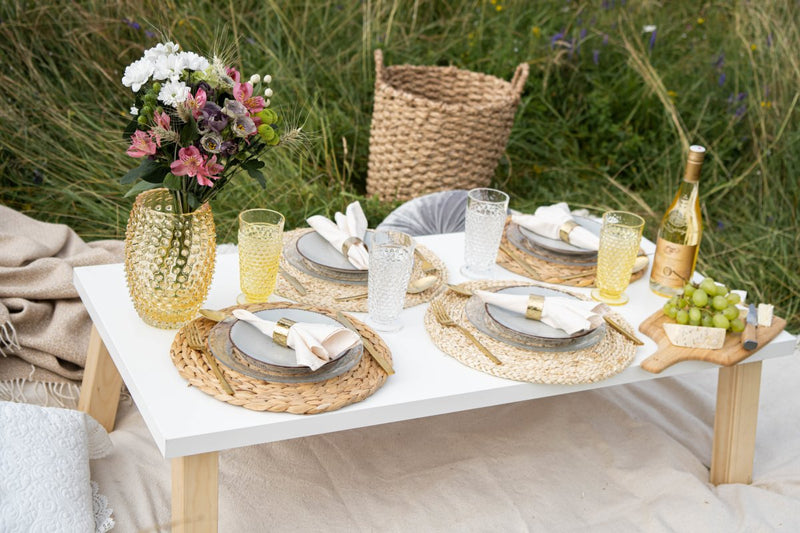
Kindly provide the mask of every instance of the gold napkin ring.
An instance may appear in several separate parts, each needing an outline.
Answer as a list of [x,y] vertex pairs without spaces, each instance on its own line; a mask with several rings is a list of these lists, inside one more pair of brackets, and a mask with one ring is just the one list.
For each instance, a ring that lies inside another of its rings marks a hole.
[[573,220],[569,220],[564,222],[559,229],[559,236],[562,241],[569,243],[569,234],[574,228],[579,225]]
[[544,297],[539,295],[529,294],[527,305],[525,317],[529,319],[536,320],[541,320],[543,310],[544,302]]
[[347,257],[351,247],[356,245],[363,244],[363,242],[359,237],[351,236],[346,239],[342,244],[341,250],[344,256]]
[[272,336],[273,342],[283,347],[287,347],[287,338],[289,333],[289,329],[295,324],[295,321],[285,318],[280,318],[276,323],[275,327],[274,327]]

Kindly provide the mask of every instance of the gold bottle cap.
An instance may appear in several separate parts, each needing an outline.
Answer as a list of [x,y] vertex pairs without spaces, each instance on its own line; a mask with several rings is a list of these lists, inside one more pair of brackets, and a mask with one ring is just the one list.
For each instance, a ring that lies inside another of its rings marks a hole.
[[699,181],[701,167],[703,163],[706,150],[704,147],[697,145],[692,145],[689,149],[689,154],[685,172],[684,180],[693,183]]

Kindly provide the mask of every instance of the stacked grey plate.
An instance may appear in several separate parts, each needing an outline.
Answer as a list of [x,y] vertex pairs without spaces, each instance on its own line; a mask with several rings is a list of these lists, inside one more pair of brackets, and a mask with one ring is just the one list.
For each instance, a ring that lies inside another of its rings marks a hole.
[[[595,266],[597,262],[597,252],[586,250],[560,240],[547,238],[512,222],[506,232],[506,236],[510,243],[524,252],[536,258],[562,265],[586,267]],[[601,222],[585,217],[577,216],[573,219],[582,227],[599,236],[601,227]]]
[[[295,247],[287,247],[284,252],[287,260],[292,266],[311,276],[330,281],[341,283],[357,285],[367,285],[368,270],[358,269],[348,261],[345,256],[318,233],[313,230],[302,235],[297,239]],[[372,234],[369,230],[365,236],[365,245],[370,245]]]

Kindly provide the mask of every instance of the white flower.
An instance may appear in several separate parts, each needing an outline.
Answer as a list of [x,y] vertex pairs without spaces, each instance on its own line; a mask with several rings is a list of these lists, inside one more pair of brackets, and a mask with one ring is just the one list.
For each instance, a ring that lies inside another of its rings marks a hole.
[[273,92],[271,88],[266,88],[264,92],[264,96],[268,98],[272,96],[273,94]]
[[175,107],[186,100],[190,92],[190,88],[182,81],[168,81],[162,86],[157,99],[166,105]]
[[148,82],[154,70],[151,62],[145,59],[139,59],[126,67],[122,80],[122,84],[127,87],[130,87],[134,92],[138,92],[142,85]]
[[645,25],[642,30],[644,34],[645,33],[651,33],[655,31],[656,31],[657,27],[656,25]]
[[174,55],[160,56],[155,60],[154,66],[153,79],[156,80],[166,80],[177,81],[181,75],[184,68],[183,62],[178,54],[172,54]]
[[265,102],[265,107],[269,107],[271,102],[270,99],[266,99]]
[[180,46],[170,41],[165,43],[160,43],[154,47],[145,51],[144,54],[144,58],[154,62],[160,57],[162,57],[176,54],[180,51]]
[[205,58],[193,52],[180,52],[178,55],[178,61],[184,69],[194,70],[192,71],[205,70],[209,65],[209,61]]
[[257,74],[253,74],[250,78],[249,81],[251,84],[257,84],[261,81],[261,77]]
[[131,115],[136,116],[139,114],[139,110],[136,106],[132,106],[130,109],[130,113]]
[[267,74],[265,76],[264,74],[263,80],[262,80],[264,84],[270,84],[272,80],[272,79],[271,75]]

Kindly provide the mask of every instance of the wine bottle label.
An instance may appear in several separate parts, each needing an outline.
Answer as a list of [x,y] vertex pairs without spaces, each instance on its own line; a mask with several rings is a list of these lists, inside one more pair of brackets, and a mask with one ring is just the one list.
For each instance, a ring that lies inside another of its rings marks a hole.
[[654,258],[651,276],[651,280],[663,286],[675,288],[680,288],[687,282],[692,274],[692,269],[698,245],[680,245],[658,237],[656,252]]

